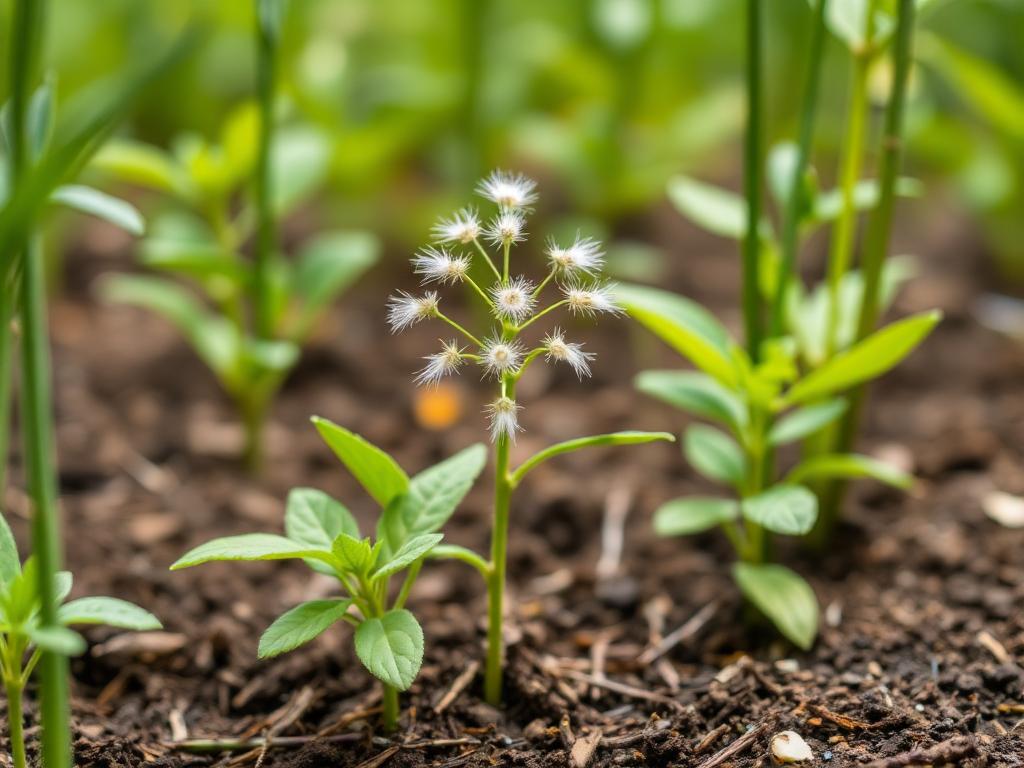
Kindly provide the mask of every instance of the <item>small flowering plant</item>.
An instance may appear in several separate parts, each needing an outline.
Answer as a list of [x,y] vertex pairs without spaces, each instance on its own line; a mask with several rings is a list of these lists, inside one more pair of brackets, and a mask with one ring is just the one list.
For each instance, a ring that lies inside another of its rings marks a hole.
[[[577,438],[551,446],[511,469],[510,450],[522,428],[519,418],[523,408],[516,399],[516,385],[532,364],[542,357],[546,362],[568,365],[581,380],[589,375],[593,354],[584,350],[582,343],[570,341],[558,326],[539,333],[536,323],[561,311],[583,318],[625,314],[613,297],[613,286],[601,279],[603,252],[598,241],[578,235],[570,245],[547,242],[548,273],[538,282],[512,272],[512,249],[526,240],[527,216],[537,199],[535,183],[523,176],[497,171],[479,184],[478,193],[496,207],[493,215],[486,219],[474,208],[466,208],[439,222],[433,230],[434,242],[412,258],[413,269],[431,289],[417,295],[399,292],[389,300],[388,320],[394,333],[426,320],[437,320],[451,328],[454,337],[441,340],[441,349],[425,358],[426,364],[415,377],[416,384],[429,385],[471,366],[479,369],[484,379],[493,382],[495,397],[485,408],[495,459],[495,499],[490,560],[460,547],[439,545],[432,555],[457,558],[477,568],[487,583],[489,606],[488,649],[485,676],[485,697],[493,706],[501,704],[503,643],[502,625],[511,493],[530,470],[551,457],[590,446],[628,444],[674,439],[669,433],[631,431]],[[490,326],[472,333],[442,310],[440,295],[432,286],[465,285],[480,299],[490,315]],[[480,260],[488,279],[479,283],[470,274],[474,260]]]
[[[344,505],[317,489],[293,488],[288,498],[285,514],[285,536],[260,533],[218,538],[189,551],[170,567],[175,570],[215,561],[249,561],[301,559],[313,570],[335,578],[343,592],[341,596],[304,602],[281,615],[259,639],[258,657],[273,657],[307,644],[339,621],[353,626],[356,655],[367,670],[383,683],[383,720],[386,731],[394,731],[398,722],[398,694],[411,686],[421,667],[424,649],[424,634],[414,615],[404,607],[426,558],[444,537],[438,533],[469,490],[485,464],[486,452],[481,444],[474,445],[410,479],[393,458],[358,435],[322,418],[312,419],[322,438],[382,509],[375,540],[361,535],[357,521]],[[396,595],[390,589],[392,578],[405,573]]]

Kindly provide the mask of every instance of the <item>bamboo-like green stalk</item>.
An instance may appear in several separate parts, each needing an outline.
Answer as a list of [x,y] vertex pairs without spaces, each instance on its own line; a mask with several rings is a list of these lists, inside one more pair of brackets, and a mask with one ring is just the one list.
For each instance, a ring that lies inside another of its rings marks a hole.
[[[878,204],[871,216],[865,238],[862,266],[864,277],[864,293],[858,321],[857,340],[863,339],[874,331],[878,319],[883,271],[889,248],[896,196],[896,187],[903,146],[903,120],[908,79],[913,56],[913,29],[916,11],[915,0],[899,0],[893,55],[894,76],[891,93],[885,114],[879,170],[880,195]],[[861,385],[849,394],[850,405],[839,427],[836,452],[848,453],[853,447],[867,393],[867,385]],[[846,485],[836,482],[829,487],[822,505],[819,537],[826,537],[834,526]]]
[[5,294],[0,286],[0,299],[5,304],[0,310],[0,507],[2,505],[6,489],[7,471],[10,442],[10,423],[13,374],[14,336],[12,326],[12,316],[8,313],[15,297]]
[[257,222],[254,280],[255,286],[254,318],[256,334],[261,338],[271,338],[273,331],[271,284],[274,265],[277,234],[277,227],[273,207],[273,191],[272,152],[274,136],[279,24],[277,0],[255,0],[257,49],[256,56],[257,92],[259,104],[260,124],[254,192]]
[[774,337],[782,334],[789,282],[795,270],[798,256],[800,223],[805,203],[804,180],[809,162],[817,113],[817,104],[825,35],[825,14],[828,0],[818,0],[814,15],[807,67],[807,75],[803,92],[796,160],[793,169],[790,189],[784,213],[781,260],[770,317],[769,334]]
[[762,9],[761,0],[747,0],[746,46],[747,124],[744,145],[744,191],[747,204],[747,220],[742,252],[743,258],[742,295],[743,313],[748,351],[755,362],[759,358],[763,329],[762,307],[759,288],[760,242],[760,225],[762,205],[762,169],[763,145],[761,66]]
[[[23,245],[20,282],[21,296],[20,313],[22,337],[21,354],[23,381],[20,394],[21,418],[29,494],[33,502],[33,552],[37,562],[40,621],[43,628],[57,625],[55,578],[61,559],[60,528],[57,508],[50,384],[50,361],[48,344],[44,264],[37,239],[31,236]],[[45,0],[18,0],[14,8],[12,49],[11,121],[10,136],[12,176],[16,182],[28,170],[32,161],[28,123],[28,106],[33,86],[38,79],[46,8]],[[71,763],[67,658],[58,653],[45,651],[39,662],[42,730],[42,762],[48,768],[64,768]]]
[[384,683],[383,687],[382,710],[382,721],[385,732],[392,733],[397,730],[399,717],[399,697],[398,690],[392,686]]

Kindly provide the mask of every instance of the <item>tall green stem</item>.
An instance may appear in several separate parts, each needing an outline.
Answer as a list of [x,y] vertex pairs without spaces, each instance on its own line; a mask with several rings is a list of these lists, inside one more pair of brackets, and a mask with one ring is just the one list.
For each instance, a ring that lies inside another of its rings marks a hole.
[[18,682],[9,682],[5,685],[7,700],[7,716],[11,748],[14,768],[26,768],[27,762],[24,736],[22,688]]
[[3,295],[0,287],[0,297],[6,305],[0,310],[0,507],[2,505],[6,488],[6,480],[10,441],[10,422],[13,375],[13,358],[14,336],[8,311],[9,302],[13,302],[13,296]]
[[819,85],[825,34],[825,15],[827,0],[818,0],[814,17],[807,68],[807,76],[803,93],[797,150],[783,222],[782,254],[770,319],[769,334],[774,337],[782,333],[789,282],[795,271],[799,244],[799,230],[805,204],[804,181],[809,161],[816,118]]
[[747,0],[747,50],[746,69],[747,91],[747,125],[745,139],[744,166],[744,187],[747,204],[746,232],[743,245],[743,279],[742,292],[743,312],[748,350],[753,361],[758,359],[763,330],[762,311],[759,288],[760,232],[762,193],[762,148],[761,21],[762,13],[761,0]]
[[399,717],[399,693],[397,689],[390,685],[383,683],[382,714],[383,727],[386,732],[390,733],[397,730]]
[[257,219],[255,266],[255,327],[257,335],[262,338],[270,338],[273,332],[272,285],[276,243],[276,224],[273,206],[272,150],[274,133],[277,72],[277,46],[279,31],[279,3],[268,0],[256,0],[257,72],[257,86],[260,116],[260,128],[255,183],[254,187]]
[[[494,512],[492,534],[490,571],[488,581],[488,643],[485,673],[485,700],[493,706],[500,706],[502,702],[503,662],[503,610],[506,575],[509,517],[512,482],[509,466],[510,438],[505,434],[497,439],[496,454]],[[514,381],[507,377],[503,387],[505,396],[514,399]]]

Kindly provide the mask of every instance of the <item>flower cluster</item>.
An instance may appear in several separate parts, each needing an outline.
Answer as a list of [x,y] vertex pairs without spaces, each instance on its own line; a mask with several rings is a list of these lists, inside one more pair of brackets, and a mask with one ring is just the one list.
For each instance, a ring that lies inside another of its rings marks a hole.
[[[614,299],[612,285],[599,280],[605,258],[599,242],[579,235],[568,246],[549,239],[545,250],[549,273],[538,283],[510,272],[512,247],[526,240],[527,216],[537,198],[535,182],[523,176],[496,170],[478,186],[477,193],[497,206],[495,214],[485,222],[476,208],[468,207],[437,223],[433,229],[435,244],[423,248],[411,261],[423,284],[466,285],[485,303],[494,323],[485,335],[472,333],[442,312],[438,292],[430,290],[419,296],[400,291],[388,301],[388,322],[395,333],[426,319],[438,319],[453,328],[469,346],[457,339],[442,341],[442,350],[425,358],[426,366],[415,375],[417,384],[437,384],[443,377],[457,373],[466,363],[474,363],[499,384],[498,397],[487,406],[492,441],[513,441],[520,428],[518,414],[522,408],[515,400],[515,385],[531,363],[542,356],[547,362],[567,364],[580,379],[590,375],[590,363],[594,357],[579,343],[567,341],[562,330],[556,327],[541,338],[536,347],[523,344],[519,336],[536,321],[562,307],[575,315],[593,317],[601,313],[618,314],[623,312]],[[475,259],[488,274],[486,285],[470,276]],[[545,290],[557,292],[557,296],[545,305]],[[484,243],[493,246],[497,253],[490,253]]]

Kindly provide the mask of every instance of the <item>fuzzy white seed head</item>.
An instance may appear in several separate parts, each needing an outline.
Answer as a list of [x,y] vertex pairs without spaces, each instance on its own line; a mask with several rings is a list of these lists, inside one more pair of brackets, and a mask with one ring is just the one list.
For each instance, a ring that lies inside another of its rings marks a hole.
[[525,227],[525,218],[519,210],[513,209],[504,210],[487,225],[486,236],[489,241],[496,246],[504,246],[520,242],[525,239],[526,234]]
[[536,183],[522,174],[515,174],[497,170],[492,173],[478,185],[478,193],[502,207],[507,209],[527,207],[537,200],[536,190]]
[[517,432],[522,430],[518,422],[518,411],[522,409],[513,399],[502,396],[485,408],[489,421],[489,425],[492,441],[496,442],[504,437],[514,443]]
[[444,243],[455,243],[468,244],[480,236],[482,228],[479,218],[475,210],[471,208],[465,208],[453,214],[450,218],[440,220],[432,229],[436,241]]
[[465,361],[462,350],[455,339],[444,343],[441,351],[423,358],[427,361],[426,366],[418,372],[415,381],[418,385],[437,384],[443,377],[457,372],[459,368]]
[[576,273],[593,274],[602,268],[604,261],[604,255],[599,242],[591,238],[581,238],[578,234],[573,244],[565,248],[560,246],[553,240],[549,241],[547,252],[552,268],[561,274],[567,275]]
[[470,259],[466,256],[457,256],[442,248],[427,247],[412,259],[415,273],[423,276],[423,283],[438,282],[444,284],[460,282],[466,275],[470,267]]
[[421,296],[415,296],[401,291],[396,295],[391,297],[388,302],[387,319],[393,333],[401,331],[423,320],[433,316],[437,313],[439,301],[437,292],[431,291]]
[[499,318],[518,324],[531,315],[536,305],[536,300],[533,295],[535,285],[521,276],[507,282],[499,283],[492,287],[490,291],[496,314]]
[[580,343],[567,342],[561,330],[557,328],[543,339],[542,343],[546,351],[546,359],[550,362],[554,361],[568,363],[580,379],[591,374],[589,362],[596,356],[592,353],[584,352]]
[[584,286],[579,284],[571,284],[563,288],[565,299],[569,309],[573,314],[593,316],[599,313],[621,314],[624,310],[614,301],[612,284]]
[[500,339],[487,339],[481,354],[481,362],[485,369],[485,374],[498,378],[509,372],[517,370],[522,361],[523,357],[523,347],[516,342],[507,342]]

